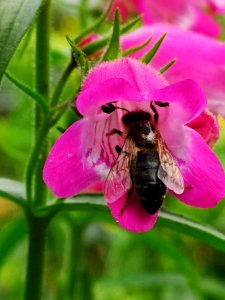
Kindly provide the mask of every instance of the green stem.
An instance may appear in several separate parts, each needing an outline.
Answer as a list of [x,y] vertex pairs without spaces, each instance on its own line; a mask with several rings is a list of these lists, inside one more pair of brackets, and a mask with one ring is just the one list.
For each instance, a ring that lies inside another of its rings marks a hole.
[[68,277],[67,296],[68,300],[78,299],[83,300],[93,300],[92,294],[89,275],[86,269],[86,253],[83,239],[85,227],[81,224],[74,223],[71,219],[69,223],[71,231],[70,245],[69,254]]
[[78,295],[79,284],[81,279],[82,267],[82,256],[81,258],[82,250],[82,228],[76,225],[72,224],[70,224],[71,230],[71,237],[70,246],[68,276],[68,298],[70,299],[74,299],[74,295]]
[[[47,196],[47,189],[42,180],[42,168],[44,159],[48,150],[48,115],[44,114],[36,104],[35,109],[35,133],[34,145],[28,165],[26,181],[26,185],[28,201],[30,208],[27,212],[29,227],[29,240],[28,257],[26,281],[25,296],[24,300],[40,300],[41,296],[43,276],[45,242],[47,227],[47,220],[39,217],[34,217],[32,211],[34,207],[45,203]],[[48,101],[50,85],[49,73],[50,28],[51,6],[51,0],[47,0],[44,5],[37,21],[36,42],[36,80],[35,84],[37,93],[43,97]]]
[[[47,124],[43,124],[36,139],[36,143],[32,150],[28,164],[26,174],[26,192],[28,203],[31,204],[33,196],[32,189],[33,185],[32,184],[34,174],[37,164],[38,159],[39,161],[39,155],[42,149],[46,139],[46,137],[48,133],[49,128]],[[42,201],[40,201],[40,204],[42,204]]]
[[73,57],[72,57],[70,62],[67,66],[58,82],[54,91],[54,92],[52,96],[51,102],[51,106],[52,106],[56,105],[59,101],[61,94],[66,83],[69,77],[73,70],[76,66],[76,63]]
[[[36,40],[36,81],[35,83],[37,92],[47,100],[45,101],[49,101],[50,81],[50,64],[49,60],[50,44],[50,29],[51,7],[51,0],[47,0],[38,19],[37,23]],[[40,205],[46,202],[47,196],[47,189],[42,179],[42,167],[48,152],[48,139],[46,134],[45,139],[41,151],[36,159],[36,166],[34,180],[34,205]],[[40,108],[36,106],[35,111],[35,134],[36,138],[35,143],[36,148],[39,141],[39,132],[44,128],[43,123],[45,123],[48,116],[44,115]]]
[[28,261],[26,279],[26,287],[24,300],[40,300],[41,298],[42,281],[43,277],[44,261],[44,253],[46,234],[47,227],[47,223],[45,219],[35,218],[31,218],[29,221],[29,240],[28,257]]

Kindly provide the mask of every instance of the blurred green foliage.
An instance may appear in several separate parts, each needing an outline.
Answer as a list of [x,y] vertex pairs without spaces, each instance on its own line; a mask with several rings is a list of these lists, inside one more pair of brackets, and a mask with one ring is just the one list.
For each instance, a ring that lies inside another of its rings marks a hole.
[[[168,229],[156,227],[150,232],[136,235],[129,233],[118,227],[114,220],[108,221],[101,214],[84,212],[64,213],[57,216],[50,225],[47,244],[44,280],[44,294],[43,299],[50,300],[94,299],[99,300],[151,300],[155,299],[164,300],[181,300],[204,299],[208,300],[225,299],[225,254],[195,240]],[[32,112],[33,102],[4,77],[0,92],[0,176],[23,181],[28,156],[32,145]],[[7,300],[15,300],[22,299],[26,267],[27,241],[27,225],[22,213],[15,205],[0,198],[0,299]],[[78,33],[80,28],[88,25],[100,14],[101,6],[92,6],[86,19],[88,6],[85,0],[81,6],[71,1],[53,1],[54,14],[52,26],[51,54],[52,78],[53,87],[70,58],[70,48],[66,40],[65,35],[73,36]],[[33,67],[34,61],[34,26],[24,37],[9,66],[9,72],[21,81],[32,86],[34,81]],[[225,205],[223,201],[211,210],[203,210],[187,207],[173,198],[168,196],[164,206],[172,211],[213,226],[225,233]],[[78,71],[74,71],[62,95],[63,100],[72,100],[79,85]],[[225,145],[225,123],[221,119],[221,138],[215,147],[216,152],[225,167],[224,149]],[[59,124],[63,129],[76,119],[72,110],[67,112]],[[55,128],[52,132],[52,141],[61,133]]]

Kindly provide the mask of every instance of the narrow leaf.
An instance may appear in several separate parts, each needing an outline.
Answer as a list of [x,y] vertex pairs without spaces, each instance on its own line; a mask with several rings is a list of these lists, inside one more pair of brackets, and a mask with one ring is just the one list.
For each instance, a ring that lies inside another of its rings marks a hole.
[[0,196],[5,199],[10,200],[15,203],[25,208],[26,207],[25,196],[25,189],[23,184],[19,182],[14,181],[9,179],[4,178],[0,178]]
[[[192,221],[181,216],[176,215],[166,211],[161,210],[158,219],[156,226],[170,228],[179,232],[195,238],[215,248],[225,252],[225,234],[218,231],[205,225]],[[35,215],[46,217],[51,215],[53,216],[57,213],[63,210],[74,211],[98,211],[102,214],[99,214],[99,218],[105,215],[101,213],[106,213],[109,218],[106,219],[112,218],[109,213],[109,210],[105,203],[104,196],[97,194],[81,194],[81,195],[71,198],[63,200],[64,199],[59,199],[54,203],[50,203],[48,206],[39,208],[35,211]]]
[[7,72],[5,72],[5,76],[18,88],[30,97],[39,104],[39,105],[42,109],[44,113],[47,113],[48,111],[48,105],[46,101],[42,96],[38,94],[29,87],[17,79],[13,77]]
[[119,10],[116,10],[115,15],[113,26],[113,30],[110,42],[109,41],[109,45],[102,59],[103,61],[107,61],[116,59],[119,57],[120,49],[120,25]]
[[74,41],[75,43],[79,43],[84,37],[93,32],[100,27],[105,20],[109,14],[112,6],[113,0],[110,0],[110,1],[109,5],[107,9],[100,19],[99,19],[92,25],[86,29],[77,36],[75,37]]
[[0,43],[1,47],[0,56],[0,83],[5,70],[17,47],[23,36],[30,26],[39,10],[41,4],[45,2],[44,0],[16,0],[12,1],[6,0],[0,0]]
[[144,48],[149,44],[152,38],[149,38],[147,41],[135,47],[130,48],[123,52],[123,57],[130,55],[135,52]]
[[74,58],[76,62],[81,68],[82,73],[82,77],[86,75],[89,69],[88,65],[88,61],[85,54],[68,36],[66,36],[67,40],[70,45],[72,49],[72,52],[74,56]]
[[159,73],[162,74],[168,70],[176,61],[176,59],[174,59],[169,62],[159,70]]
[[146,53],[144,57],[142,58],[142,62],[146,64],[148,64],[153,58],[157,52],[164,39],[166,35],[166,33],[162,35],[162,36],[149,51],[150,52]]
[[85,211],[89,211],[91,210],[103,212],[108,212],[108,209],[105,203],[104,197],[102,195],[96,194],[84,195],[86,194],[82,194],[73,198],[62,199],[58,199],[57,202],[51,203],[48,206],[39,208],[35,212],[36,215],[42,217],[46,217],[49,215],[54,215],[59,212],[63,210]]
[[176,215],[168,212],[162,211],[161,210],[160,215],[157,224],[159,226],[170,228],[187,235],[195,238],[211,246],[224,252],[225,252],[225,235],[222,233],[214,229],[202,224],[192,221],[181,216]]

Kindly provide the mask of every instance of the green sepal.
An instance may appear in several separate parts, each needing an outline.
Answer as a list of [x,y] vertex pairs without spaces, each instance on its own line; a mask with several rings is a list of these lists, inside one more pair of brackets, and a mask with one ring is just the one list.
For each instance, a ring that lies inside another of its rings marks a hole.
[[135,47],[130,48],[123,52],[122,55],[123,57],[133,54],[135,52],[144,48],[149,44],[152,39],[153,38],[149,38],[148,40],[141,44]]
[[[87,56],[96,52],[102,49],[109,43],[110,37],[109,35],[108,35],[104,37],[95,41],[94,41],[87,45],[82,48],[83,51]],[[139,21],[140,23],[141,18],[140,16],[133,19],[120,27],[120,35],[123,34],[124,34],[138,24]]]
[[118,8],[115,12],[115,15],[113,25],[113,30],[109,44],[109,45],[105,53],[102,58],[102,61],[108,61],[113,60],[118,58],[120,54],[120,21],[119,12]]
[[22,91],[32,99],[40,106],[43,111],[43,112],[47,114],[49,109],[48,106],[48,104],[44,97],[40,95],[34,91],[29,87],[25,84],[20,81],[11,75],[7,72],[5,72],[5,76],[18,88]]
[[76,44],[76,43],[67,36],[66,35],[67,40],[71,47],[74,58],[77,64],[78,65],[79,65],[81,69],[81,73],[82,77],[86,76],[89,70],[88,61],[86,55]]
[[135,27],[139,27],[138,26],[141,22],[142,18],[143,17],[139,15],[139,16],[136,17],[132,19],[123,25],[121,27],[120,33],[123,34],[124,34],[131,30],[135,29]]
[[162,74],[168,70],[176,61],[176,59],[174,59],[169,62],[159,70],[159,73]]
[[100,27],[103,22],[105,21],[109,14],[110,13],[113,1],[114,0],[110,0],[110,1],[109,5],[107,9],[100,19],[98,20],[92,25],[86,29],[73,39],[76,44],[80,42],[84,37],[93,32]]
[[144,56],[141,60],[143,63],[148,64],[153,58],[157,52],[163,41],[166,35],[166,33],[161,36],[161,37],[155,44]]

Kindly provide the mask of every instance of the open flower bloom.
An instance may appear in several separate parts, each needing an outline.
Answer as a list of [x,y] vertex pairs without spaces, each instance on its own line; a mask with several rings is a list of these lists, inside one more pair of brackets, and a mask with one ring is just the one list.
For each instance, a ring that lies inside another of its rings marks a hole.
[[223,14],[225,11],[225,4],[215,0],[179,0],[181,1],[173,0],[133,0],[129,1],[121,0],[115,0],[113,4],[113,11],[117,7],[119,7],[123,20],[126,20],[133,13],[135,13],[143,15],[144,24],[153,24],[159,22],[163,22],[173,24],[181,28],[203,33],[203,34],[208,35],[214,37],[218,37],[221,32],[221,27],[214,17],[218,14]]
[[[153,120],[157,119],[157,129],[171,156],[176,163],[181,175],[180,181],[184,186],[180,189],[175,188],[168,180],[167,188],[180,200],[189,205],[202,208],[210,208],[217,204],[225,194],[225,175],[220,163],[201,135],[195,130],[187,125],[198,118],[205,108],[206,104],[206,98],[197,84],[191,80],[185,80],[169,85],[154,69],[132,58],[126,58],[115,61],[103,63],[92,70],[87,76],[77,100],[77,108],[84,118],[72,124],[56,141],[45,164],[43,176],[45,182],[58,197],[69,197],[79,193],[84,189],[108,178],[105,190],[105,197],[111,213],[118,223],[127,230],[134,232],[139,232],[148,230],[155,224],[158,213],[150,214],[143,208],[135,191],[126,202],[130,182],[129,173],[125,168],[114,170],[117,176],[108,175],[118,157],[118,149],[122,149],[123,154],[123,148],[128,132],[122,121],[123,116],[127,116],[131,112],[144,112]],[[110,176],[112,180],[108,180]]]
[[220,42],[197,33],[185,31],[177,28],[171,25],[156,24],[151,26],[144,26],[131,33],[121,37],[121,46],[123,50],[139,45],[146,41],[152,36],[152,39],[148,46],[132,54],[131,56],[137,58],[141,58],[163,34],[167,32],[167,34],[151,64],[154,68],[159,69],[166,65],[170,61],[175,58],[176,60],[175,64],[164,73],[163,75],[166,80],[171,83],[181,80],[190,78],[197,82],[203,90],[207,97],[208,101],[208,107],[213,113],[220,114],[225,118],[225,42]]

